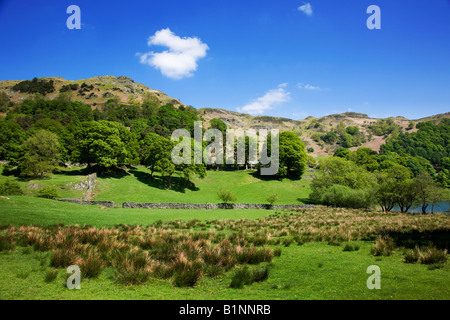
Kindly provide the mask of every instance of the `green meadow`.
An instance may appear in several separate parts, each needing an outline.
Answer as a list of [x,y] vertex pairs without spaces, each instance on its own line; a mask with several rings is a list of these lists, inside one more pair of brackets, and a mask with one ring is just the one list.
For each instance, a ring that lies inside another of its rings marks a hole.
[[[135,168],[115,177],[99,177],[93,200],[113,200],[119,207],[86,206],[35,197],[28,184],[55,185],[63,197],[80,197],[83,192],[71,190],[66,185],[80,182],[86,178],[85,172],[74,170],[52,175],[49,179],[27,181],[9,176],[0,176],[0,180],[15,179],[27,191],[27,195],[0,197],[0,299],[290,299],[450,299],[449,265],[442,258],[442,251],[432,251],[441,256],[440,261],[405,263],[405,252],[415,247],[406,238],[416,241],[425,255],[430,240],[439,247],[448,242],[449,217],[442,214],[427,216],[340,209],[321,207],[299,211],[249,210],[168,210],[124,209],[119,206],[124,201],[147,202],[219,202],[216,193],[221,187],[229,189],[238,196],[237,202],[265,203],[268,195],[277,194],[280,200],[276,204],[305,203],[310,191],[309,172],[301,180],[259,180],[249,171],[226,172],[210,170],[205,180],[194,179],[195,186],[184,188],[175,180],[173,191],[164,188],[165,181],[157,175],[153,181],[145,168]],[[94,277],[82,278],[80,290],[67,290],[65,267],[54,267],[55,254],[70,241],[80,244],[73,252],[80,263],[87,263],[89,254],[96,255],[99,273]],[[119,261],[113,246],[129,248],[129,252],[139,250],[151,267],[140,270],[147,273],[145,279],[137,283],[133,273],[125,282],[120,277],[122,270],[113,261]],[[246,283],[239,289],[229,287],[238,270],[248,263],[251,271],[265,266],[269,273],[263,280]],[[179,285],[176,279],[183,271],[173,260],[182,258],[186,251],[187,257],[186,266],[192,266],[194,261],[204,261],[198,268],[195,281]],[[228,246],[233,253],[229,255],[236,262],[217,262],[219,267],[214,273],[210,272],[212,266],[201,253]],[[370,265],[379,265],[381,272],[381,290],[368,290],[366,283],[370,275],[365,272]],[[64,245],[56,244],[57,233],[99,234],[99,239],[76,240],[78,236],[65,236]],[[236,253],[247,250],[264,250],[269,256],[256,261],[246,260]],[[160,258],[162,248],[170,251],[164,242],[173,241],[177,251],[172,256],[166,252],[164,258]],[[374,254],[373,248],[383,244],[391,235],[394,245],[380,248],[380,254]],[[99,243],[107,238],[111,247],[100,248]],[[162,243],[145,246],[146,241],[157,241],[163,239]],[[163,267],[172,272],[167,275],[160,275]],[[424,236],[417,238],[417,231]]]

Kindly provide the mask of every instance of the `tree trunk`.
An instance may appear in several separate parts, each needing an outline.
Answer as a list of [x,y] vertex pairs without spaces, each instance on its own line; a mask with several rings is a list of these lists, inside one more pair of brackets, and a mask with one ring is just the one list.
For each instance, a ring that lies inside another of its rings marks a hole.
[[172,180],[172,172],[169,176],[168,181],[168,189],[172,189],[171,188],[172,184],[171,186]]
[[427,203],[423,203],[422,206],[422,214],[426,214],[426,208],[427,210],[428,204]]

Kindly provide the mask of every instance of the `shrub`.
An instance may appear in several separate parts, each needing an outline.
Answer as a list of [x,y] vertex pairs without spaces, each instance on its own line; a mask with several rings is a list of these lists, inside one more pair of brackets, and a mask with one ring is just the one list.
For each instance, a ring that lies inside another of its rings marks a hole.
[[279,196],[278,198],[277,194],[271,194],[273,195],[269,195],[266,199],[267,202],[271,205],[272,205],[276,202],[279,201]]
[[337,207],[360,208],[366,208],[371,205],[372,202],[370,193],[366,190],[352,189],[346,186],[340,185],[333,185],[325,190],[321,197],[321,201],[323,204]]
[[24,193],[20,186],[16,181],[8,180],[0,184],[0,195],[5,195],[3,196],[12,195],[21,195]]
[[441,250],[437,248],[434,246],[430,245],[430,246],[424,249],[418,249],[418,261],[422,264],[445,264],[447,259],[447,250]]
[[47,271],[44,278],[44,282],[48,283],[52,282],[57,278],[58,274],[58,270],[56,269],[51,269]]
[[37,197],[45,198],[50,199],[54,199],[59,197],[58,189],[56,187],[52,186],[47,186],[39,189],[36,194]]
[[11,88],[14,91],[19,91],[25,93],[39,93],[43,95],[50,93],[54,91],[54,84],[53,80],[49,80],[33,78],[33,80],[25,80],[18,83]]
[[51,259],[50,266],[57,268],[66,268],[71,265],[73,265],[76,257],[75,256],[74,252],[71,250],[56,249],[53,254],[53,255]]
[[343,251],[358,251],[360,247],[358,245],[354,245],[354,246],[350,244],[346,244],[343,249]]
[[142,269],[137,267],[131,263],[128,262],[122,265],[122,267],[117,269],[116,277],[118,282],[124,285],[129,285],[129,286],[142,284],[146,282],[150,275],[150,271],[147,269]]
[[78,265],[81,271],[82,276],[85,278],[94,278],[98,277],[101,273],[102,272],[103,262],[101,258],[95,253],[91,251],[92,252],[89,252],[86,258],[80,259],[79,263],[77,260],[77,265]]
[[281,256],[282,250],[280,248],[276,248],[273,252],[273,254],[275,257],[279,257]]
[[394,243],[392,239],[388,236],[379,236],[376,240],[376,242],[374,246],[372,246],[371,250],[371,254],[375,255],[376,256],[389,256],[393,251],[394,247]]
[[404,262],[407,263],[415,263],[418,261],[419,257],[418,248],[414,248],[416,249],[412,249],[405,251],[404,256]]
[[149,267],[150,261],[149,257],[144,251],[138,250],[134,250],[124,253],[118,252],[116,256],[115,260],[113,264],[117,271],[116,273],[117,281],[124,285],[137,285],[145,283],[148,279],[150,275],[151,271]]
[[230,284],[230,287],[236,289],[241,289],[246,284],[250,284],[252,280],[252,274],[247,265],[245,265],[245,266],[238,269],[235,273]]
[[237,270],[234,275],[230,284],[230,288],[241,289],[245,285],[249,285],[255,282],[260,282],[264,281],[268,278],[269,274],[269,266],[267,265],[263,267],[254,269],[251,271],[247,265],[245,265]]
[[0,252],[3,251],[9,251],[13,249],[14,247],[12,241],[12,237],[9,235],[1,235],[0,233]]
[[269,266],[267,265],[263,266],[265,267],[254,269],[252,273],[252,282],[261,282],[267,280],[267,279],[269,275]]
[[265,248],[257,249],[254,247],[245,247],[241,252],[237,253],[236,254],[236,258],[239,263],[244,264],[257,264],[263,262],[271,262],[272,258],[273,255],[272,250]]
[[290,238],[286,238],[283,240],[283,244],[285,247],[289,247],[294,241],[294,240]]
[[218,196],[220,200],[221,200],[225,203],[226,203],[238,200],[237,199],[237,198],[231,191],[223,189],[220,189],[217,193]]
[[193,287],[200,278],[201,278],[202,274],[202,263],[199,261],[195,261],[193,262],[188,262],[183,269],[183,270],[176,272],[174,277],[174,281],[175,286],[180,287]]

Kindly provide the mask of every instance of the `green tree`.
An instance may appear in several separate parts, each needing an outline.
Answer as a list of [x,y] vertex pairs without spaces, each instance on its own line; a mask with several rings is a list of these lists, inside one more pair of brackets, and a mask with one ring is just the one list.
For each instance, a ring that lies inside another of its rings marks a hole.
[[100,172],[104,170],[121,166],[138,163],[139,159],[138,154],[139,147],[135,135],[126,129],[126,127],[119,123],[101,120],[97,122],[93,121],[83,123],[80,131],[77,135],[78,144],[73,156],[76,162],[85,163],[89,165],[96,164]]
[[154,178],[154,172],[157,171],[161,172],[163,167],[167,167],[167,165],[162,166],[161,160],[166,159],[171,160],[171,152],[173,145],[172,141],[166,138],[160,136],[154,133],[148,133],[145,137],[141,142],[141,163],[149,168],[151,172],[151,177]]
[[24,140],[24,135],[20,126],[15,122],[11,120],[7,120],[0,116],[0,159],[9,161],[13,163],[17,163],[20,157],[21,150],[20,146]]
[[434,203],[435,204],[440,201],[444,201],[446,196],[446,190],[438,185],[427,172],[421,172],[414,180],[415,187],[417,191],[417,199],[420,201],[422,213],[426,214],[427,209],[431,204],[433,212]]
[[376,173],[377,183],[373,187],[373,193],[375,200],[381,207],[382,211],[387,212],[391,211],[395,205],[396,201],[396,193],[394,183],[395,182],[393,178],[388,176],[387,172],[380,172]]
[[310,198],[313,202],[320,203],[322,200],[322,195],[328,191],[326,190],[334,185],[340,185],[345,186],[351,189],[360,190],[367,190],[373,188],[376,183],[374,176],[364,168],[355,164],[354,162],[337,157],[332,157],[319,160],[318,173],[311,182],[312,193],[310,194]]
[[42,178],[49,175],[56,167],[58,165],[60,157],[60,146],[56,134],[43,130],[41,130],[25,141],[22,145],[22,147],[24,154],[19,164],[20,175],[24,176],[37,177]]
[[279,147],[280,164],[280,168],[284,168],[286,171],[286,175],[291,177],[300,178],[306,169],[306,165],[307,155],[305,150],[305,146],[298,136],[292,132],[286,131],[280,134],[279,141],[280,149]]
[[225,133],[227,129],[227,125],[221,120],[217,118],[214,118],[210,120],[210,128],[213,129],[217,129],[223,133],[223,134]]

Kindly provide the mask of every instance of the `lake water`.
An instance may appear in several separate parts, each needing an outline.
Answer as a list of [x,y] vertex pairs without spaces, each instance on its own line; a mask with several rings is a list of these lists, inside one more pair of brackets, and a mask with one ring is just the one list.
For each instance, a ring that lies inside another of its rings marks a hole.
[[[433,212],[437,213],[438,212],[450,213],[450,202],[440,202],[435,204]],[[414,205],[407,211],[410,213],[422,213],[421,206],[422,205]],[[400,208],[396,205],[393,209],[392,211],[400,211]],[[427,213],[431,213],[431,206],[430,204],[427,208]]]

